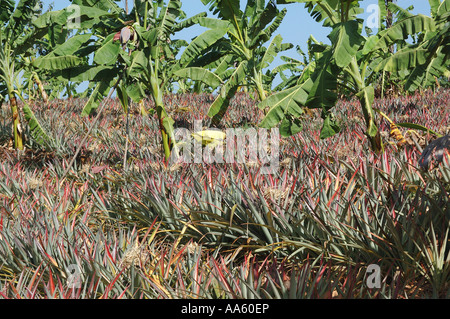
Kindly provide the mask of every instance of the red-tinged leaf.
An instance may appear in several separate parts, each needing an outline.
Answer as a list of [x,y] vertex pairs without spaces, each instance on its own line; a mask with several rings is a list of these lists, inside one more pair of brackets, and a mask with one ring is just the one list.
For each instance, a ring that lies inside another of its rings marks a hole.
[[[212,261],[218,274],[220,278],[220,281],[218,281],[227,287],[228,292],[233,293],[233,290],[230,284],[225,276],[222,271],[221,267],[214,258]],[[240,290],[239,287],[240,286],[237,286],[238,290]],[[239,292],[240,294],[240,291]]]
[[73,218],[73,220],[71,226],[71,230],[73,233],[75,226],[75,222],[77,219],[78,218]]
[[119,41],[121,37],[121,31],[117,32],[114,36],[113,41],[116,42],[114,41]]
[[127,291],[129,287],[128,285],[123,292],[118,296],[118,299],[122,299],[124,295]]
[[0,296],[4,299],[10,299],[10,298],[0,291]]
[[[335,186],[335,191],[331,198],[327,204],[327,207],[330,207],[331,204],[334,200],[336,196],[341,194],[340,190],[344,184],[345,183],[339,183],[340,177],[340,172],[339,170],[336,179],[336,185],[340,185],[337,188],[337,190]],[[353,178],[355,175],[354,173]]]
[[52,297],[54,296],[55,288],[55,287],[52,274],[51,268],[49,268],[49,284],[48,284]]
[[[28,286],[29,295],[28,296],[29,299],[32,299],[38,286],[39,281],[35,286],[34,284],[37,277],[38,276],[39,276],[39,280],[42,278],[42,274],[44,273],[39,273],[39,271],[42,265],[42,262],[35,271]],[[31,295],[30,293],[31,291]]]
[[20,295],[16,289],[12,284],[10,287],[14,294],[15,294],[15,298],[18,299],[22,299]]
[[57,283],[59,287],[59,289],[64,299],[66,299],[70,298],[69,293],[68,291],[65,295],[64,292],[64,286],[62,282],[60,277],[58,275],[56,278],[58,283]]
[[161,255],[160,261],[159,261],[160,263],[161,275],[165,274],[164,267],[165,269],[164,264],[164,263],[166,252],[164,251]]
[[[39,244],[40,249],[45,255],[49,260],[55,267],[58,267],[58,265],[55,259],[47,253],[43,247],[43,244],[41,240],[40,241],[40,246]],[[45,237],[48,238],[48,231],[46,228],[46,232]]]
[[95,272],[92,278],[94,279],[92,280],[91,280],[88,291],[86,291],[90,294],[94,294],[93,293],[97,288],[100,282],[100,277],[96,280],[98,281],[93,280],[95,279]]
[[101,299],[107,299],[110,291],[112,290],[112,288],[116,282],[125,270],[127,268],[125,268],[121,270],[117,275],[108,285],[105,290],[104,294],[103,294]]
[[201,278],[201,275],[199,278],[199,263],[200,259],[197,259],[194,269],[193,283],[194,289],[193,289],[195,294],[198,295],[200,294],[200,287],[199,283]]
[[178,253],[174,256],[172,256],[170,261],[169,264],[170,265],[176,262],[177,262],[178,259],[183,255],[185,250],[186,250],[187,246],[183,246]]
[[105,250],[107,254],[111,261],[113,261],[114,264],[116,262],[114,257],[112,255],[109,250],[109,244],[105,244]]

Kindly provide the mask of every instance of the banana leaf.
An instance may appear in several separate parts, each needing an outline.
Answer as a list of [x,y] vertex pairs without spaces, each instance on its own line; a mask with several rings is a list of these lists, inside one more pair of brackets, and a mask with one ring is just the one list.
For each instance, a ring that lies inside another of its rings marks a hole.
[[29,126],[31,136],[38,144],[42,146],[46,146],[50,143],[52,139],[41,125],[35,115],[30,106],[19,93],[18,97],[22,100],[23,104],[23,110],[24,116]]

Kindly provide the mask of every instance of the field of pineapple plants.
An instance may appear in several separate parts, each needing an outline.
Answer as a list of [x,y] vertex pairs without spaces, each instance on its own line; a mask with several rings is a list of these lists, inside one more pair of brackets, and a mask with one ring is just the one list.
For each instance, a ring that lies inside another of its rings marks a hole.
[[[381,1],[384,27],[372,35],[362,36],[362,21],[356,19],[360,1],[302,1],[316,21],[332,26],[329,45],[310,38],[307,54],[298,49],[305,62],[284,57],[286,64],[265,72],[277,54],[292,47],[273,34],[286,13],[272,1],[248,1],[244,11],[239,10],[240,1],[201,0],[218,18],[210,18],[203,14],[187,19],[182,13],[180,1],[135,1],[131,12],[107,1],[74,0],[79,26],[72,34],[65,29],[71,10],[41,12],[36,7],[39,1],[4,1],[1,6],[0,91],[0,299],[411,299],[450,298],[450,162],[448,136],[450,132],[450,91],[448,87],[450,1],[429,0],[433,17],[412,14],[389,1]],[[206,136],[212,127],[222,133],[229,129],[279,129],[278,166],[274,172],[263,174],[261,160],[229,163],[183,162],[172,158],[183,148],[176,135],[177,129],[204,134],[202,150],[208,149]],[[170,38],[178,31],[197,23],[210,29],[188,44]],[[440,136],[433,153],[422,163],[426,150]],[[89,80],[87,92],[78,93],[72,88]],[[281,75],[282,83],[273,88],[274,76]],[[195,121],[203,123],[202,132],[196,132]],[[414,44],[404,42],[410,36],[417,37]],[[296,1],[277,1],[279,6]]]
[[[8,111],[2,110],[1,173],[1,296],[7,298],[259,298],[402,298],[449,297],[449,222],[450,164],[448,156],[439,167],[426,171],[420,170],[417,163],[420,151],[431,137],[426,134],[407,134],[404,146],[389,134],[389,124],[383,121],[380,126],[388,143],[382,156],[376,156],[365,143],[360,113],[354,110],[355,101],[340,101],[337,119],[342,124],[342,133],[326,140],[319,139],[321,122],[305,115],[305,130],[280,142],[280,169],[276,175],[260,175],[258,163],[228,164],[181,164],[165,165],[164,156],[155,148],[160,138],[157,117],[141,116],[137,104],[129,119],[129,153],[126,171],[123,166],[125,135],[124,117],[118,100],[107,100],[107,107],[66,177],[61,179],[68,162],[78,146],[91,120],[81,117],[82,100],[57,101],[45,105],[40,103],[31,106],[59,147],[49,151],[33,149],[32,144],[19,156],[13,149],[8,137]],[[421,119],[420,123],[437,132],[448,132],[450,91],[444,90],[410,97],[376,100],[374,104],[394,119]],[[205,118],[212,95],[168,95],[166,104],[178,124],[192,125],[193,113]],[[263,113],[254,111],[254,100],[240,93],[232,102],[223,124],[230,127],[245,121],[250,127]],[[371,264],[379,264],[382,277],[381,289],[369,289],[365,283],[366,268]],[[71,289],[68,280],[69,269],[76,266],[82,277],[77,289]],[[180,105],[186,105],[190,111],[175,112]]]

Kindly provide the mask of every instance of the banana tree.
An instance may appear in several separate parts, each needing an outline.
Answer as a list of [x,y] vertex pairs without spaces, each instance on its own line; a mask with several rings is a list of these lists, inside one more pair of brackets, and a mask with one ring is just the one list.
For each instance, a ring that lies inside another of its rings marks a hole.
[[[309,0],[279,0],[279,3],[285,3],[302,2],[316,21],[323,21],[324,26],[331,27],[331,31],[328,36],[331,45],[318,45],[314,48],[317,56],[313,61],[311,77],[293,88],[281,92],[260,103],[259,108],[270,106],[270,110],[260,124],[263,128],[277,125],[281,122],[281,134],[288,135],[299,131],[302,127],[298,122],[298,118],[303,112],[303,107],[322,109],[323,126],[321,132],[321,138],[326,138],[338,133],[340,129],[338,125],[333,119],[332,109],[336,104],[338,97],[338,87],[343,88],[358,98],[365,121],[366,127],[366,135],[373,150],[377,153],[383,152],[383,145],[372,106],[374,99],[373,74],[376,68],[370,67],[373,60],[380,55],[380,51],[386,50],[392,45],[399,41],[404,41],[410,35],[434,29],[434,23],[431,18],[419,15],[399,21],[392,27],[381,31],[370,37],[362,36],[363,21],[356,17],[363,11],[359,7],[359,1]],[[397,61],[398,65],[405,62],[409,56]]]
[[[292,48],[292,44],[283,44],[281,35],[273,36],[286,14],[286,9],[279,11],[272,0],[266,5],[264,0],[248,0],[245,9],[241,12],[239,0],[202,0],[219,19],[203,18],[199,20],[199,24],[209,28],[208,37],[199,37],[195,39],[197,48],[198,57],[191,62],[184,71],[180,72],[195,80],[203,81],[209,85],[221,85],[220,91],[217,97],[210,107],[208,114],[212,119],[213,124],[219,122],[227,110],[231,98],[237,91],[239,87],[256,89],[260,100],[265,100],[271,78],[264,73],[279,52]],[[209,74],[206,70],[212,70],[214,75]],[[267,47],[262,46],[267,43]]]
[[[115,79],[119,76],[119,69],[115,65],[119,49],[119,44],[112,44],[112,33],[116,32],[124,25],[118,20],[121,10],[114,2],[106,1],[99,1],[94,4],[87,0],[74,0],[72,5],[62,10],[46,12],[33,22],[37,28],[52,28],[49,30],[61,30],[66,34],[72,31],[76,31],[73,36],[66,38],[61,42],[61,37],[55,39],[54,32],[47,34],[51,49],[48,53],[33,60],[32,65],[36,68],[48,73],[52,77],[66,86],[70,83],[78,83],[89,81],[91,93],[82,113],[84,115],[89,115],[97,108],[100,102],[109,92]],[[89,58],[95,51],[94,59],[91,63]],[[72,22],[76,20],[76,25]],[[74,26],[78,29],[73,30]]]
[[[387,4],[380,0],[381,16],[379,33],[370,36],[366,41],[373,44],[380,40],[383,45],[377,45],[375,49],[376,54],[372,54],[372,62],[368,67],[371,71],[369,76],[372,83],[380,88],[381,96],[385,95],[384,90],[387,85],[391,87],[396,86],[396,92],[414,91],[419,88],[425,88],[436,85],[436,82],[448,72],[448,60],[442,50],[448,41],[444,39],[448,31],[445,25],[448,20],[448,1],[434,0],[429,0],[431,11],[431,16],[428,20],[433,19],[434,25],[431,23],[426,27],[415,33],[411,32],[413,28],[409,30],[411,41],[407,42],[399,27],[407,21],[420,21],[421,17],[411,13],[413,6],[404,9],[391,1],[386,0]],[[386,48],[385,37],[393,35],[389,40],[392,44]],[[387,30],[394,27],[394,32]],[[377,84],[377,79],[381,80]]]
[[[163,100],[164,94],[170,90],[175,78],[175,72],[182,69],[184,63],[188,63],[189,59],[182,62],[177,60],[176,56],[182,46],[187,46],[187,42],[183,40],[178,40],[171,38],[174,34],[197,23],[199,18],[205,17],[207,13],[200,13],[188,19],[181,8],[182,4],[180,0],[171,0],[166,3],[162,0],[154,0],[150,1],[135,1],[135,5],[130,13],[130,18],[134,17],[134,24],[120,32],[126,32],[125,38],[134,35],[138,42],[133,45],[133,50],[127,55],[121,55],[126,71],[126,78],[132,83],[127,89],[128,96],[135,101],[141,101],[145,96],[145,91],[151,92],[159,122],[163,148],[166,160],[173,154],[178,154],[174,133],[174,122],[167,112]],[[185,52],[191,52],[192,48],[186,47]],[[121,37],[123,43],[123,33]]]
[[[393,25],[395,18],[399,20],[412,15],[410,12],[413,8],[413,5],[405,9],[398,6],[391,0],[378,0],[379,17],[378,22],[375,26],[378,30],[380,32],[389,28]],[[401,92],[402,82],[403,82],[401,78],[397,78],[389,72],[382,70],[373,77],[373,83],[375,90],[377,96],[383,98],[387,88],[392,91]],[[405,40],[403,43],[397,42],[396,46],[392,45],[389,47],[379,51],[380,55],[378,58],[374,58],[373,61],[389,57],[391,55],[395,52],[395,48],[399,49],[407,44]],[[366,26],[366,30],[367,36],[371,37],[373,31],[370,27]]]
[[[381,69],[393,72],[404,79],[405,89],[411,92],[417,90],[435,86],[440,79],[450,77],[450,0],[429,0],[431,11],[431,18],[433,22],[429,28],[424,29],[420,36],[420,41],[406,46],[390,57],[380,62],[376,69],[377,70]],[[411,16],[410,19],[419,19],[420,16]]]
[[[77,93],[77,87],[81,83],[76,83],[55,75],[44,68],[36,67],[35,64],[35,60],[40,57],[45,56],[54,50],[56,46],[58,46],[66,42],[72,36],[73,30],[69,30],[62,28],[59,24],[49,25],[49,32],[41,38],[37,40],[32,49],[30,49],[26,56],[22,57],[25,65],[23,74],[24,82],[24,88],[28,93],[28,99],[33,99],[37,93],[45,102],[52,99],[66,96],[66,97],[70,98],[74,96],[81,96],[82,94]],[[51,6],[47,12],[51,12]]]
[[4,100],[8,99],[11,110],[13,127],[14,147],[21,150],[24,148],[24,127],[21,118],[17,101],[18,96],[23,102],[23,115],[29,126],[31,134],[39,144],[43,144],[50,139],[49,137],[22,96],[21,81],[21,73],[24,69],[25,65],[24,58],[29,52],[36,40],[45,34],[46,30],[33,27],[31,22],[41,11],[41,2],[37,0],[20,0],[17,5],[13,0],[5,0],[0,3],[0,94]]
[[[100,102],[113,88],[119,88],[118,93],[126,108],[128,97],[139,104],[148,93],[153,98],[159,122],[163,148],[167,160],[175,146],[173,121],[166,111],[163,99],[164,94],[169,90],[175,78],[174,72],[183,68],[176,58],[176,54],[182,47],[187,45],[186,41],[172,39],[173,34],[197,23],[197,18],[206,16],[206,12],[187,19],[185,14],[181,9],[181,1],[177,0],[136,0],[132,9],[128,14],[113,2],[105,0],[94,2],[87,0],[72,1],[77,5],[76,15],[71,18],[79,18],[78,33],[44,57],[36,59],[35,65],[54,72],[56,76],[75,82],[89,81],[92,86],[92,93],[81,114],[88,115],[97,109]],[[64,27],[69,16],[69,8],[57,12],[53,12],[34,23],[39,24],[59,23]],[[84,57],[92,53],[92,62]]]

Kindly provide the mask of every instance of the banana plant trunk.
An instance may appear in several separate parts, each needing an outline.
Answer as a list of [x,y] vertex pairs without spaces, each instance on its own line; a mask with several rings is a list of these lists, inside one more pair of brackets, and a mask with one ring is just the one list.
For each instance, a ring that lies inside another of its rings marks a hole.
[[14,148],[16,149],[23,150],[24,146],[23,145],[23,132],[19,114],[17,102],[16,98],[14,94],[10,94],[10,106],[12,114],[13,124],[14,144]]
[[371,149],[377,154],[383,153],[384,147],[381,139],[381,135],[377,123],[375,119],[374,113],[371,102],[364,89],[358,97],[362,107],[362,109],[366,124],[366,135],[370,143]]
[[372,107],[374,100],[374,90],[372,86],[366,86],[364,82],[364,74],[360,73],[358,64],[355,56],[350,63],[348,71],[352,78],[355,84],[357,91],[356,95],[360,102],[363,114],[365,119],[366,125],[366,135],[370,143],[372,150],[377,154],[382,153],[384,149],[377,123],[376,124],[375,113]]
[[165,159],[169,161],[173,147],[175,143],[174,137],[173,120],[170,118],[165,109],[163,99],[163,94],[159,86],[156,78],[152,77],[151,80],[152,94],[154,99],[157,115],[159,120],[160,130],[162,138],[163,151],[165,155]]
[[168,116],[165,110],[163,105],[157,103],[156,108],[157,114],[159,121],[161,136],[162,134],[163,150],[165,155],[166,161],[170,156],[172,148],[172,141],[169,134],[164,125],[164,121]]
[[46,103],[48,102],[48,96],[44,88],[44,86],[38,75],[35,72],[33,75],[33,78],[39,89],[41,95],[45,104]]
[[145,103],[143,99],[139,101],[139,105],[140,111],[142,116],[147,116],[148,114],[148,113],[145,107]]
[[254,70],[254,80],[256,88],[260,101],[264,101],[266,98],[266,94],[263,86],[262,79],[262,74]]

